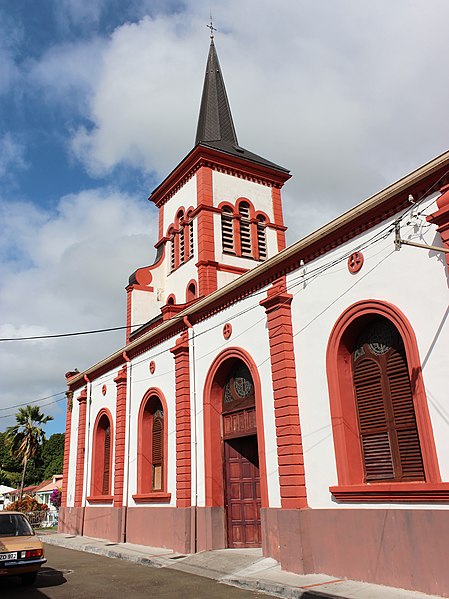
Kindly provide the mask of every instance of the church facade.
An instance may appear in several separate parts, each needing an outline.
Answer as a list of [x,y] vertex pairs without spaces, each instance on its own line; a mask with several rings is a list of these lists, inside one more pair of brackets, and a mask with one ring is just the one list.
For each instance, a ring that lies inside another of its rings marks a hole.
[[286,248],[281,192],[289,171],[239,146],[215,46],[211,40],[194,149],[150,195],[160,214],[155,264],[137,268],[127,285],[126,345],[85,371],[66,373],[68,392],[61,531],[122,542],[170,548],[183,554],[218,548],[260,547],[286,570],[299,573],[322,573],[449,596],[449,575],[445,562],[449,524],[449,385],[448,352],[449,152],[441,155],[294,244]]

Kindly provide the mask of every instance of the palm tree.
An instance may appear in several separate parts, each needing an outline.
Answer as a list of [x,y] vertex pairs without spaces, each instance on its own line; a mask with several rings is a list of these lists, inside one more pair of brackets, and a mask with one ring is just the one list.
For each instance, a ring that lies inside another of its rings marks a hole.
[[26,470],[28,461],[35,456],[39,448],[45,439],[45,434],[42,427],[49,421],[54,419],[50,416],[45,416],[40,411],[38,406],[28,405],[20,409],[16,415],[16,425],[7,428],[6,433],[6,442],[12,455],[21,459],[23,467],[19,496],[20,500],[22,497]]

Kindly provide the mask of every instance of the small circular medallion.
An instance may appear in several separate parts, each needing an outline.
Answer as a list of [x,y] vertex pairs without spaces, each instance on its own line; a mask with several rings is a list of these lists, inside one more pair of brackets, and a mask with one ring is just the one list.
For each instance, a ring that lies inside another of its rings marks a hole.
[[364,257],[362,253],[363,252],[353,252],[348,259],[348,270],[352,273],[357,273],[362,268],[364,261]]
[[229,339],[231,337],[232,333],[232,326],[230,323],[226,323],[223,328],[223,336],[225,339]]
[[107,388],[106,384],[103,384],[102,387],[102,392],[103,396],[106,395],[107,389]]
[[153,374],[154,374],[156,367],[156,365],[154,361],[150,361],[149,368],[150,373]]

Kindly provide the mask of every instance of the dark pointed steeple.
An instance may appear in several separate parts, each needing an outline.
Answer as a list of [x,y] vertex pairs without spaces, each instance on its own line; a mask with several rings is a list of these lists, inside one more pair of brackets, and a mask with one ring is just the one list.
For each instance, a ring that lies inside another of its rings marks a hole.
[[199,117],[195,144],[213,142],[221,142],[227,145],[233,145],[238,146],[237,138],[223,78],[213,39],[212,37],[207,62]]
[[279,170],[283,172],[289,171],[239,146],[224,82],[214,42],[213,32],[211,28],[211,40],[206,69],[198,123],[195,144],[210,147],[241,158]]

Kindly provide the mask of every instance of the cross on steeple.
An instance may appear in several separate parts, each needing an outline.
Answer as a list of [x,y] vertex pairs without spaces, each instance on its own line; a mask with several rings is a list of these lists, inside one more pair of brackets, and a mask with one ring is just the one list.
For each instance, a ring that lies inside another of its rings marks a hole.
[[205,26],[210,29],[210,39],[213,40],[214,38],[214,31],[218,30],[217,29],[213,27],[212,14],[211,12],[210,15],[210,24]]

